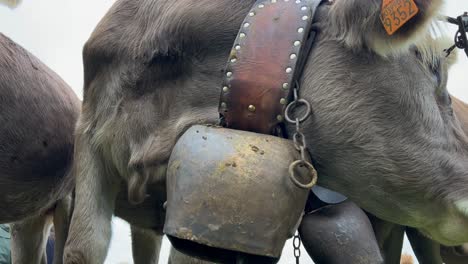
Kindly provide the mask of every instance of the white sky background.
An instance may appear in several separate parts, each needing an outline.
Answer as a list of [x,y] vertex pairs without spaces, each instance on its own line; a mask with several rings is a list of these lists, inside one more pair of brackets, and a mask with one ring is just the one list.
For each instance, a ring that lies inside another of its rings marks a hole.
[[[115,0],[23,0],[23,3],[16,9],[12,10],[0,5],[0,32],[17,42],[36,56],[57,73],[70,85],[80,98],[82,98],[83,73],[81,53],[82,48],[95,26]],[[113,220],[114,233],[110,251],[106,264],[132,263],[129,231],[128,224],[118,219]],[[468,103],[468,59],[460,51],[458,62],[450,71],[448,89],[454,95]],[[446,0],[446,15],[456,16],[468,10],[468,0]],[[287,242],[280,264],[293,263],[291,242]],[[161,257],[160,264],[167,263],[168,244],[165,240]],[[301,263],[313,263],[304,251]],[[450,27],[450,38],[454,33],[456,28]],[[404,250],[409,251],[407,243]]]

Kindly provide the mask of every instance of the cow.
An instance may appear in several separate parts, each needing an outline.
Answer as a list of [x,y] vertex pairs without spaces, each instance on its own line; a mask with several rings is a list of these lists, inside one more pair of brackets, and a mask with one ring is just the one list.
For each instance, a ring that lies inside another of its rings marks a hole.
[[[401,250],[403,242],[403,236],[405,232],[407,236],[419,263],[436,263],[459,264],[468,262],[468,248],[467,244],[453,247],[443,246],[427,237],[418,230],[414,228],[402,226],[379,219],[369,214],[369,217],[373,225],[379,245],[385,258],[385,263],[398,263],[400,258]],[[457,116],[463,131],[468,134],[468,105],[451,94],[449,99],[452,105],[453,115]],[[453,63],[453,58],[449,61],[447,67]]]
[[[442,55],[442,46],[427,33],[442,4],[442,0],[413,0],[418,7],[418,13],[391,36],[386,33],[380,19],[382,0],[337,0],[320,6],[314,26],[320,31],[300,80],[300,96],[312,104],[313,117],[304,124],[304,133],[308,140],[311,155],[316,162],[320,185],[343,193],[365,210],[382,219],[404,226],[414,227],[433,240],[446,245],[457,245],[468,241],[467,166],[467,138],[461,127],[459,117],[454,115],[446,86],[448,58]],[[83,49],[84,75],[84,101],[76,132],[73,172],[76,176],[76,202],[64,256],[65,263],[102,263],[105,258],[111,232],[110,222],[113,212],[146,231],[152,230],[161,235],[164,211],[166,166],[174,144],[184,131],[194,124],[217,124],[220,85],[225,74],[224,68],[239,27],[254,1],[226,1],[150,0],[140,1],[118,0],[99,23]],[[121,211],[135,210],[133,215]]]
[[11,223],[11,251],[13,263],[29,263],[34,264],[45,263],[45,245],[51,224],[55,225],[56,239],[54,258],[57,263],[61,263],[72,210],[72,192],[74,185],[74,179],[71,173],[74,143],[74,128],[79,115],[81,102],[67,84],[55,73],[34,56],[0,32],[0,191],[0,223]]

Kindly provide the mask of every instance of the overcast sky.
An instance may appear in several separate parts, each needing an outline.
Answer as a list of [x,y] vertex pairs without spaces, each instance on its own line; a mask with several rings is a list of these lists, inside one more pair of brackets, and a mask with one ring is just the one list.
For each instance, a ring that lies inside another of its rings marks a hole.
[[[0,5],[0,32],[11,38],[35,55],[56,72],[70,85],[80,98],[82,98],[83,75],[81,55],[82,46],[88,38],[95,26],[115,0],[24,0],[18,8],[13,10]],[[114,235],[109,255],[106,264],[132,263],[130,243],[128,226],[122,221],[114,219]],[[460,51],[458,62],[450,71],[448,88],[451,93],[467,102],[468,102],[468,59]],[[468,0],[447,0],[445,13],[452,16],[456,16],[468,10]],[[281,264],[292,263],[292,245],[288,242]],[[168,244],[166,240],[159,264],[167,263]],[[313,263],[304,253],[302,264]],[[450,37],[455,31],[455,27],[449,27]]]

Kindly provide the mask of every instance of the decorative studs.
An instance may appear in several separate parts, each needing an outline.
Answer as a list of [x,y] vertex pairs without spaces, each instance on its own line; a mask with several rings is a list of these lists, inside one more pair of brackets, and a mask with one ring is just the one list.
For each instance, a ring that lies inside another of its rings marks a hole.
[[221,103],[221,108],[225,109],[227,106],[228,105],[224,102]]
[[231,57],[230,62],[233,63],[237,62],[237,58],[232,58]]
[[249,104],[248,109],[250,112],[255,112],[256,108],[254,105],[250,105]]
[[227,72],[226,75],[228,77],[232,77],[233,73],[231,72]]
[[258,8],[262,9],[260,8],[264,8],[264,4],[260,4],[259,3]]
[[250,13],[249,11],[249,16],[251,17],[255,16],[255,12],[251,11]]
[[300,27],[302,28],[298,28],[297,32],[298,30],[298,33],[303,33],[304,32],[304,28]]
[[301,3],[301,0],[296,0],[295,3],[297,4]]
[[271,0],[271,3],[276,3],[278,1],[276,0]]
[[286,90],[289,88],[289,84],[287,83],[283,83],[282,87],[285,91]]
[[247,23],[244,23],[243,27],[246,28],[250,26],[250,23],[246,22]]
[[297,58],[297,55],[293,53],[290,55],[290,59],[293,60]]
[[246,34],[244,33],[240,33],[239,36],[241,38],[245,38],[246,36]]
[[302,6],[301,9],[302,11],[306,11],[307,10],[307,6]]
[[285,71],[287,72],[285,73],[292,73],[292,69],[293,68],[289,67],[288,68],[287,67]]
[[301,42],[299,41],[295,41],[294,43],[294,47],[295,45],[296,47],[301,45]]
[[283,121],[283,116],[282,115],[278,115],[277,118],[278,121],[281,122]]
[[241,48],[241,46],[240,45],[236,45],[235,48],[235,50],[240,50]]
[[285,105],[287,102],[285,98],[281,98],[280,100],[280,104],[283,105]]
[[302,20],[306,21],[304,20],[308,20],[309,17],[307,16],[303,16],[302,19]]
[[228,86],[224,86],[223,88],[223,92],[227,93],[228,91],[229,93],[229,87]]
[[284,2],[289,2],[289,0],[284,0]]

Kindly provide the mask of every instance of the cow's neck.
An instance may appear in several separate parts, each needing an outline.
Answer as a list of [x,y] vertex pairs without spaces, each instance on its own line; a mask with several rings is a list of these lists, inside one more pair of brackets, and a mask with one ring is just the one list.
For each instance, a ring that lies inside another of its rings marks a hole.
[[465,134],[468,135],[468,104],[467,104],[453,96],[452,97],[452,107],[454,112],[460,123]]

